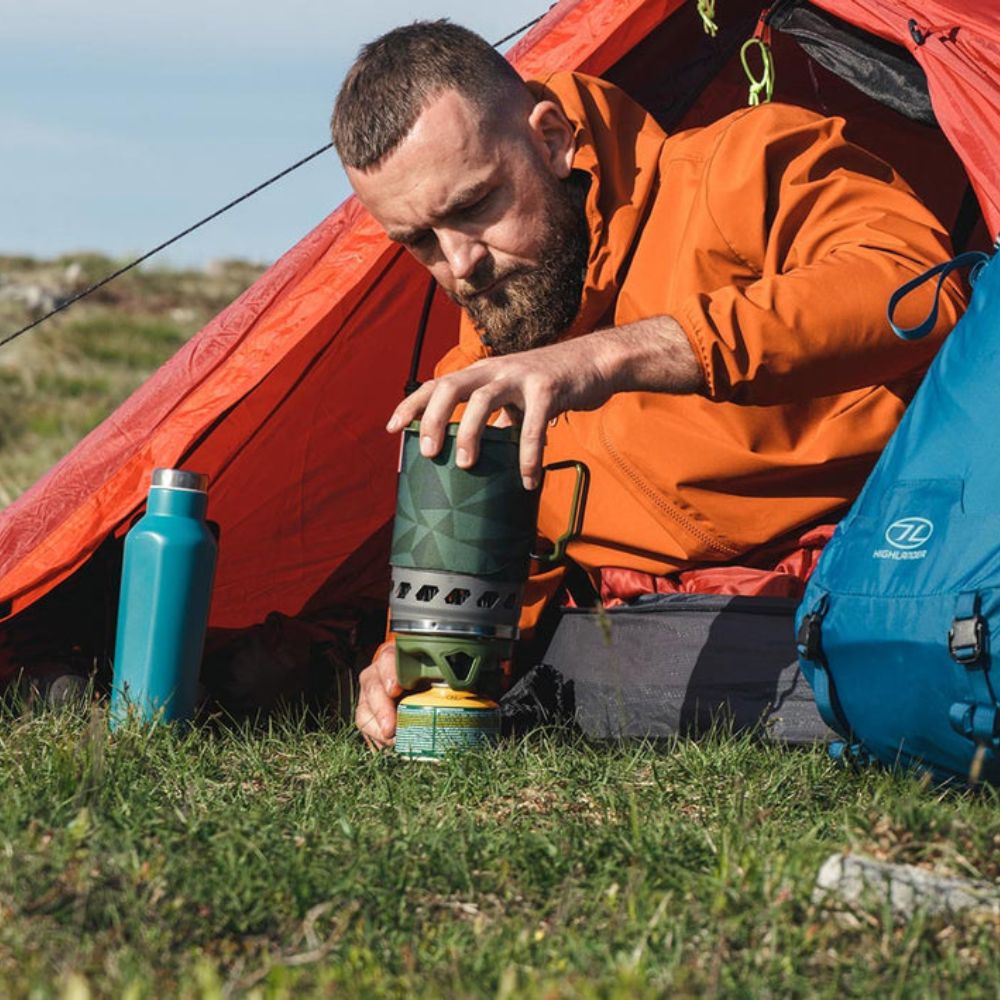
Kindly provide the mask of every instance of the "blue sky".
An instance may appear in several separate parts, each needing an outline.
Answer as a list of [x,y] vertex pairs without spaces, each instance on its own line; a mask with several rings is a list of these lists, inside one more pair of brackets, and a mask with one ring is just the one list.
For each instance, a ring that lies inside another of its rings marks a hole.
[[[360,45],[390,27],[419,18],[448,16],[496,40],[547,9],[551,0],[507,0],[502,4],[388,0],[347,3],[336,0],[154,0],[11,0],[0,19],[0,252],[48,256],[91,248],[121,257],[145,251],[327,141],[327,121],[338,84]],[[237,256],[268,263],[282,253],[349,194],[346,181],[331,151],[164,252],[163,259],[176,264],[202,264],[211,259]]]

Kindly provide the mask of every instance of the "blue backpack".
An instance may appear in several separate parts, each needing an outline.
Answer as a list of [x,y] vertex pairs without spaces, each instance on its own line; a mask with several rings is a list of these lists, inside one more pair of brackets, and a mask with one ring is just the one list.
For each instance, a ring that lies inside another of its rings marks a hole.
[[[973,293],[969,309],[944,344],[861,493],[826,548],[796,616],[798,655],[824,721],[846,741],[834,748],[858,758],[929,769],[935,777],[1000,782],[1000,651],[995,666],[992,647],[1000,650],[1000,254],[967,253],[937,267],[900,289],[889,303],[890,322],[899,299],[926,280],[938,275],[938,291],[949,270],[972,264]],[[930,317],[914,330],[892,329],[907,340],[926,335],[936,319],[937,302]]]

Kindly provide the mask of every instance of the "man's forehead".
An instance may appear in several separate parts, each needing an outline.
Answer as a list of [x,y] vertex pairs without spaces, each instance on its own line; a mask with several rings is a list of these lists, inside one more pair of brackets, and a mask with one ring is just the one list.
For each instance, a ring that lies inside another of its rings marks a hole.
[[428,99],[412,127],[400,144],[399,149],[407,145],[426,143],[437,146],[445,145],[445,141],[458,142],[464,147],[473,147],[484,144],[497,133],[499,122],[496,115],[490,115],[471,100],[455,89],[444,89]]
[[413,220],[408,218],[414,210],[420,215],[445,213],[457,194],[482,182],[497,170],[501,160],[498,147],[504,139],[472,102],[454,90],[446,90],[431,99],[406,137],[376,168],[364,172],[348,169],[349,179],[361,199],[383,225],[390,229],[408,226]]

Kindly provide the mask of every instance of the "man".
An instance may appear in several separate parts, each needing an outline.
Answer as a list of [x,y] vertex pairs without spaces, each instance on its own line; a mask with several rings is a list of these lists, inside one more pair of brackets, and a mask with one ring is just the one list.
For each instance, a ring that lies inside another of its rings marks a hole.
[[[459,465],[475,464],[481,428],[498,412],[521,423],[521,472],[526,489],[538,488],[543,460],[582,459],[592,474],[583,529],[570,553],[595,576],[609,566],[658,574],[739,561],[840,513],[857,492],[943,335],[961,311],[960,289],[948,286],[934,336],[916,346],[896,341],[883,318],[888,297],[902,283],[950,254],[944,230],[888,166],[842,139],[841,122],[782,105],[740,111],[704,129],[667,137],[649,115],[609,84],[571,73],[527,85],[482,38],[443,21],[401,27],[366,46],[347,76],[334,108],[332,134],[356,195],[392,238],[407,248],[464,311],[459,345],[439,364],[435,378],[400,404],[387,425],[393,433],[420,417],[422,453],[436,455],[455,408],[464,405],[456,445]],[[368,741],[381,747],[392,742],[398,690],[389,643],[362,674],[357,723]],[[549,538],[561,531],[571,483],[553,476],[543,492],[538,529]],[[529,618],[552,591],[543,580],[525,602]]]

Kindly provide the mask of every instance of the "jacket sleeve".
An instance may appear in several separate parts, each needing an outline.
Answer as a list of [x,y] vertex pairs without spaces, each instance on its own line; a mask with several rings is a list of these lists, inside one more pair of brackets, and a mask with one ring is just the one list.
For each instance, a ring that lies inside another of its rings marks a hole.
[[[705,195],[714,238],[743,264],[754,279],[688,296],[675,312],[702,364],[710,399],[756,405],[794,402],[900,380],[925,367],[961,313],[965,298],[958,279],[948,280],[942,291],[938,322],[932,334],[918,343],[903,342],[893,334],[886,318],[887,300],[900,285],[952,255],[949,239],[942,226],[889,165],[844,139],[842,119],[821,118],[802,109],[779,105],[756,108],[735,118],[712,152],[705,174]],[[908,297],[896,318],[902,326],[916,325],[929,311],[933,301],[930,288]]]

